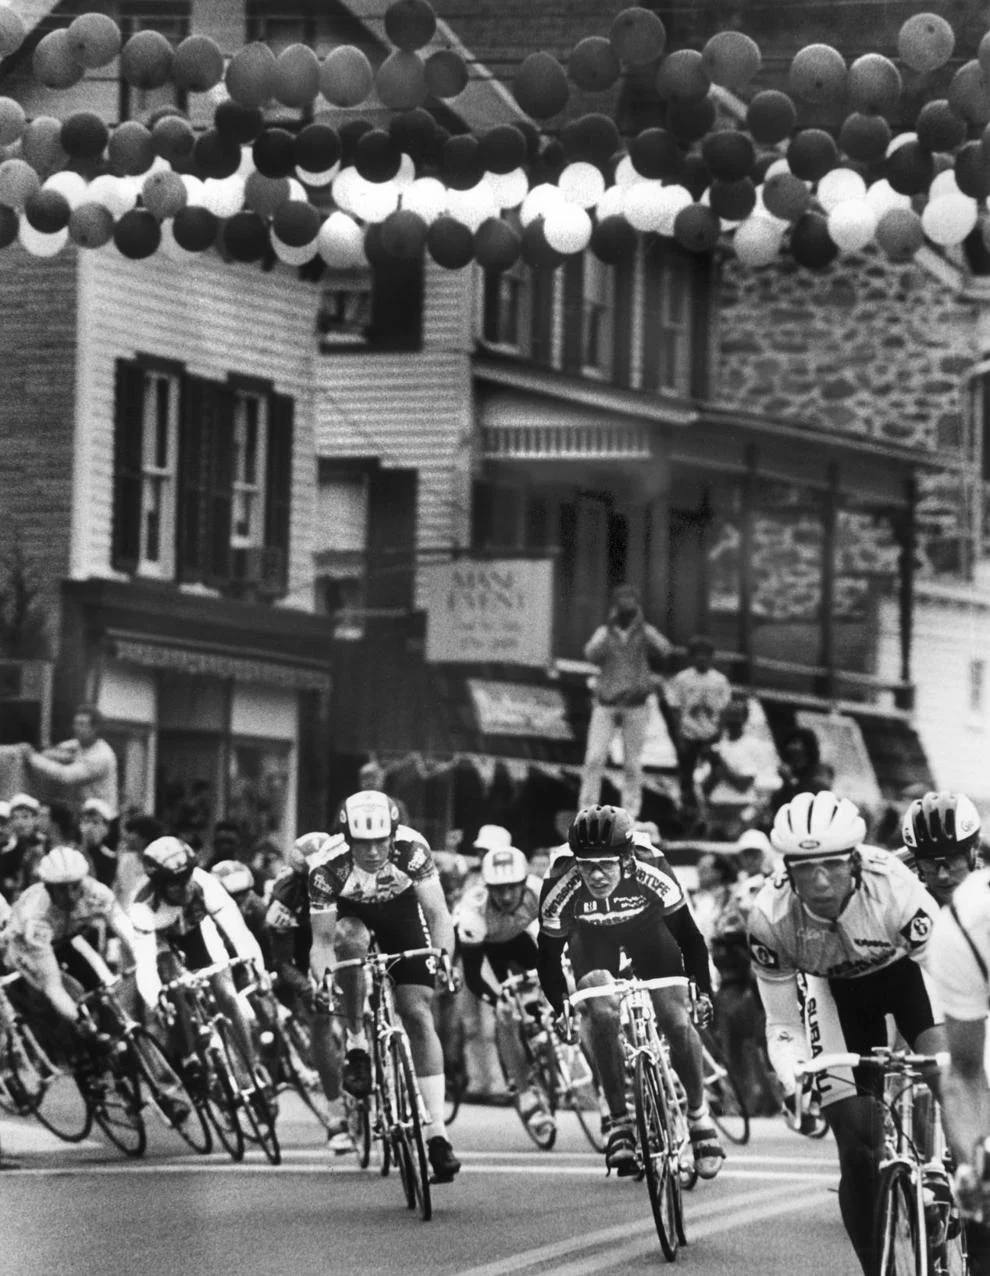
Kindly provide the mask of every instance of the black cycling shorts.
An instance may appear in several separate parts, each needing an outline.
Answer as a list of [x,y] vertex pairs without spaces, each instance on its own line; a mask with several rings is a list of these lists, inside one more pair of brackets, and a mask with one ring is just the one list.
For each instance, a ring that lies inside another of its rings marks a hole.
[[496,980],[501,984],[511,973],[522,973],[536,969],[538,961],[538,948],[535,939],[527,932],[523,932],[509,940],[496,943],[486,941],[482,946],[484,956],[488,961]]
[[635,976],[641,979],[658,978],[685,974],[680,946],[654,909],[643,914],[627,921],[611,925],[575,925],[568,939],[568,950],[576,983],[593,970],[605,970],[617,977],[623,953],[627,956]]
[[[338,917],[352,917],[362,922],[375,938],[378,948],[383,953],[394,953],[409,949],[433,946],[424,916],[414,893],[409,890],[387,901],[365,902],[342,898],[337,901]],[[419,985],[433,988],[435,984],[436,963],[434,958],[418,957],[397,962],[389,971],[393,982],[398,985]]]

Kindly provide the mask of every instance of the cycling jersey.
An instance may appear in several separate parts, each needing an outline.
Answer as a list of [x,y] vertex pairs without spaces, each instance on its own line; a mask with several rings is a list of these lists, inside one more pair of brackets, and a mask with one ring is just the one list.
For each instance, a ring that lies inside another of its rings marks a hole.
[[12,906],[5,932],[7,962],[36,986],[41,987],[57,968],[54,948],[87,931],[98,921],[109,921],[120,909],[112,891],[92,877],[83,879],[81,896],[69,911],[55,907],[45,885],[39,882],[28,887]]
[[748,919],[749,945],[756,972],[766,982],[790,980],[798,971],[817,976],[852,979],[888,966],[904,956],[927,965],[927,946],[938,912],[938,905],[915,875],[889,852],[874,848],[862,849],[859,882],[839,917],[832,921],[813,915],[799,899],[785,873],[778,873],[766,883],[754,900]]
[[456,911],[455,926],[458,938],[463,947],[506,943],[527,932],[535,938],[538,928],[539,904],[542,880],[531,875],[526,878],[520,902],[516,908],[506,912],[495,907],[490,898],[488,888],[480,883],[468,889],[462,897]]
[[333,849],[323,858],[311,858],[308,882],[310,913],[333,911],[340,900],[360,905],[384,903],[393,900],[414,888],[419,883],[439,876],[428,843],[415,830],[400,824],[396,831],[389,859],[374,872],[367,872],[358,866],[346,842]]
[[574,856],[560,855],[554,860],[550,873],[543,883],[540,904],[540,933],[550,937],[565,938],[577,926],[610,927],[622,924],[649,912],[660,918],[668,916],[686,903],[685,895],[665,856],[656,852],[644,837],[645,848],[639,840],[643,835],[635,834],[633,866],[625,872],[614,890],[607,899],[596,899],[586,887]]
[[[135,930],[136,981],[142,997],[148,1005],[155,1005],[162,987],[157,964],[158,939],[177,942],[185,948],[187,955],[198,952],[198,958],[191,963],[194,967],[227,960],[228,954],[227,940],[235,955],[253,960],[261,968],[263,964],[262,954],[257,941],[248,929],[234,900],[216,878],[197,866],[193,868],[182,904],[169,904],[147,876],[138,883],[128,912]],[[185,944],[189,939],[201,939],[203,943]]]
[[990,868],[973,871],[956,889],[950,904],[941,910],[931,942],[932,974],[939,997],[947,1014],[958,1021],[985,1020],[990,1002]]

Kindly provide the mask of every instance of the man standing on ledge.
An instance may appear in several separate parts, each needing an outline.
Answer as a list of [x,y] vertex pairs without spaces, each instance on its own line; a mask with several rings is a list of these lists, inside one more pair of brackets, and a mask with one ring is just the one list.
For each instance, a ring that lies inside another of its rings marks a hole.
[[34,771],[61,785],[75,787],[76,801],[71,804],[77,809],[89,799],[97,799],[113,812],[118,812],[118,768],[116,754],[102,735],[103,718],[96,706],[85,704],[76,709],[73,720],[74,737],[40,753],[35,751],[28,745],[23,746],[26,760]]
[[634,820],[639,817],[642,794],[642,757],[649,715],[648,700],[655,688],[649,662],[650,653],[661,661],[670,655],[673,646],[657,629],[645,621],[637,591],[631,585],[619,585],[613,592],[608,621],[594,632],[584,649],[585,658],[599,667],[587,738],[582,781],[578,805],[582,808],[599,803],[601,781],[613,735],[621,730],[623,749],[623,777],[621,805]]

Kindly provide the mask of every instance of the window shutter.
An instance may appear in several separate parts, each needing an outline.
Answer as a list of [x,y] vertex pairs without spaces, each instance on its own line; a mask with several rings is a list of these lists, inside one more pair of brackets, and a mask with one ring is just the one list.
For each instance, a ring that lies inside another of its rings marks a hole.
[[411,260],[388,259],[388,265],[373,264],[372,316],[367,333],[368,344],[378,349],[407,351],[422,349],[422,329],[424,298],[424,269],[422,257]]
[[114,421],[114,472],[111,564],[115,570],[131,573],[137,569],[140,553],[142,486],[144,383],[144,370],[137,364],[118,359],[116,366],[115,414]]
[[650,235],[644,239],[643,264],[644,280],[642,338],[642,389],[647,390],[658,390],[660,383],[660,342],[664,249],[658,236]]
[[694,398],[705,399],[709,396],[711,339],[712,296],[716,281],[716,269],[714,257],[705,253],[693,258],[689,274],[691,282],[691,315],[690,319],[691,367],[690,391]]
[[205,449],[208,461],[207,522],[205,580],[207,584],[219,588],[229,585],[232,573],[232,549],[231,545],[233,490],[234,435],[233,411],[234,395],[226,385],[208,383]]
[[418,473],[414,470],[380,469],[372,472],[369,489],[367,606],[371,608],[392,608],[411,609],[413,605],[417,490]]
[[284,594],[288,587],[288,557],[289,553],[294,421],[294,402],[291,397],[272,393],[269,398],[269,422],[266,478],[264,539],[266,547],[278,553],[278,594]]
[[554,274],[552,270],[541,268],[531,268],[532,304],[531,350],[533,363],[548,365],[551,363],[553,332]]
[[624,259],[612,267],[614,274],[613,301],[613,380],[615,384],[627,388],[631,386],[631,349],[633,329],[632,310],[634,279],[634,263]]
[[583,366],[584,342],[584,257],[578,253],[564,264],[563,335],[563,366],[566,373],[581,374]]
[[202,582],[204,573],[205,500],[206,470],[204,455],[204,421],[208,383],[200,378],[188,376],[183,379],[179,445],[176,558],[178,578],[183,581]]

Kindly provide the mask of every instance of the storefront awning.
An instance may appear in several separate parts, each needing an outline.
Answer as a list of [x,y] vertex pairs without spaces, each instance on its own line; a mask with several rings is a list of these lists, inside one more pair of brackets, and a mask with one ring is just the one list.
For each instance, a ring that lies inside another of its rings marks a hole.
[[196,644],[172,645],[154,643],[147,640],[115,635],[111,630],[108,636],[113,655],[119,660],[144,667],[237,681],[304,690],[328,692],[331,684],[330,675],[324,671],[292,665],[283,665],[268,660],[242,655],[233,655],[226,651]]

